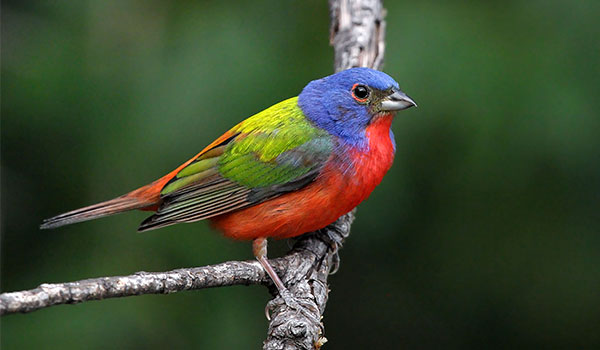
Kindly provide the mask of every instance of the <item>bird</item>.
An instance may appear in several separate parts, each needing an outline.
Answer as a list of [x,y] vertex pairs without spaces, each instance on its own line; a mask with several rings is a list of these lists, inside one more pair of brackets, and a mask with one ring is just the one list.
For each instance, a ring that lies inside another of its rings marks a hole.
[[227,237],[240,240],[253,240],[253,253],[282,295],[288,291],[269,263],[267,257],[267,238],[279,239],[294,237],[323,228],[351,210],[368,197],[392,165],[396,148],[391,125],[396,112],[415,106],[415,102],[400,89],[398,83],[386,73],[363,67],[347,69],[308,83],[297,96],[282,101],[242,121],[211,143],[190,159],[166,175],[151,183],[116,198],[61,214],[43,221],[40,229],[48,229],[107,216],[135,209],[155,212],[139,225],[138,231],[147,231],[179,223],[189,223],[207,219]]

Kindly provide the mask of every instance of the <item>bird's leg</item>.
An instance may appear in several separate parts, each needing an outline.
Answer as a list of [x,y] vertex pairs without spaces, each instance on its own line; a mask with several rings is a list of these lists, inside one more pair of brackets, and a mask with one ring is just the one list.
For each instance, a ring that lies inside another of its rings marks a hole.
[[272,267],[269,263],[266,257],[267,255],[267,239],[263,237],[259,237],[253,241],[253,253],[256,258],[273,281],[278,289],[280,294],[284,295],[283,291],[287,291],[287,289]]
[[[277,288],[282,299],[287,306],[302,313],[307,317],[318,324],[321,321],[315,317],[313,313],[309,312],[306,307],[302,306],[293,296],[285,286],[270,264],[267,259],[267,238],[261,237],[253,240],[253,252],[256,258],[273,281]],[[268,320],[270,318],[269,309],[274,306],[275,302],[273,300],[267,304],[265,311]],[[313,305],[309,303],[302,303],[313,309],[315,309]]]

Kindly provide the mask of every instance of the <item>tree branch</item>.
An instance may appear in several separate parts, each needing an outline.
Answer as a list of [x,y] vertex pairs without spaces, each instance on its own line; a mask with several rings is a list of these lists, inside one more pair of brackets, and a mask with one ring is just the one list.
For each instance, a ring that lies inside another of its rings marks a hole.
[[330,44],[334,46],[335,56],[335,72],[354,67],[367,67],[378,69],[382,68],[385,48],[385,23],[384,18],[386,13],[381,0],[329,0],[331,17],[330,38]]
[[[202,267],[179,269],[167,272],[139,272],[128,276],[106,277],[59,284],[43,284],[32,290],[0,294],[0,315],[15,313],[24,313],[59,304],[73,304],[92,300],[148,294],[164,294],[182,291],[236,285],[248,285],[255,284],[269,286],[271,293],[276,296],[267,306],[272,312],[264,350],[289,349],[318,349],[326,340],[322,335],[324,326],[319,322],[324,312],[328,296],[327,278],[331,271],[336,269],[339,262],[337,251],[349,234],[354,215],[354,210],[324,229],[300,236],[291,251],[283,257],[271,260],[270,262],[295,299],[305,307],[306,313],[301,313],[288,307],[279,296],[271,281],[257,261],[234,261]],[[335,71],[360,66],[379,69],[383,62],[384,47],[385,12],[380,0],[330,0],[331,29],[330,40],[335,50]]]
[[140,272],[127,276],[105,277],[58,284],[43,284],[32,290],[0,294],[0,315],[16,313],[26,313],[50,306],[64,304],[74,304],[87,301],[148,294],[167,294],[181,291],[238,285],[267,285],[276,297],[268,305],[272,312],[267,338],[263,349],[283,349],[290,345],[300,349],[311,349],[324,340],[321,336],[322,332],[322,325],[314,320],[319,320],[324,311],[328,296],[327,278],[332,268],[336,266],[338,259],[337,250],[348,236],[354,217],[353,211],[339,218],[336,222],[319,231],[302,235],[295,243],[291,251],[283,257],[269,260],[281,280],[286,284],[296,300],[300,301],[310,314],[306,315],[288,307],[281,299],[271,280],[257,261],[233,261],[203,267],[179,269],[166,272]]
[[132,275],[126,276],[103,277],[72,282],[55,284],[43,284],[34,289],[25,291],[6,293],[0,294],[0,314],[25,313],[54,305],[67,304],[74,304],[87,301],[148,294],[165,294],[182,291],[235,285],[268,284],[268,278],[258,261],[251,261],[239,262],[233,261],[203,267],[179,269],[166,272],[138,272]]
[[[334,46],[335,56],[334,71],[339,71],[354,67],[370,67],[378,70],[383,65],[385,24],[384,18],[385,14],[381,0],[329,0],[331,21],[330,32],[330,44]],[[320,319],[323,315],[328,297],[327,279],[330,271],[337,269],[338,260],[337,249],[349,234],[355,210],[319,232],[301,236],[297,244],[309,251],[313,251],[316,257],[311,264],[292,265],[298,273],[284,276],[283,280],[297,300],[303,300],[312,305],[313,315]],[[323,335],[322,324],[317,324],[312,320],[295,310],[290,309],[277,297],[270,303],[278,305],[274,310],[274,315],[269,326],[268,335],[264,345],[264,350],[297,349],[307,349],[320,348],[327,340]],[[333,242],[333,249],[328,249],[327,241]]]

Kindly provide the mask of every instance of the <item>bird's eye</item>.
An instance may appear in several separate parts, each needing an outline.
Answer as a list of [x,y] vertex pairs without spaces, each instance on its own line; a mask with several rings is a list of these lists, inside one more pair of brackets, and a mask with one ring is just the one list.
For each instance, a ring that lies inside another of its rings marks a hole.
[[366,86],[358,84],[355,84],[352,88],[352,95],[354,99],[360,103],[363,103],[367,102],[368,96],[369,98],[370,93],[369,89]]

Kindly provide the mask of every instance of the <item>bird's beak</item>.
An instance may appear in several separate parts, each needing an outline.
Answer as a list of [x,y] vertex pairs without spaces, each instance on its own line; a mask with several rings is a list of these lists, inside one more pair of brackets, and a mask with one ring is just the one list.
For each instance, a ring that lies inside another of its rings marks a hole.
[[392,94],[386,97],[381,100],[381,111],[397,111],[409,108],[417,105],[413,100],[404,93],[402,91],[394,89]]

